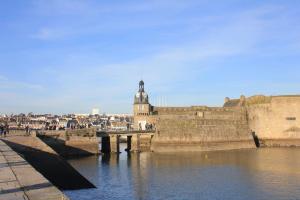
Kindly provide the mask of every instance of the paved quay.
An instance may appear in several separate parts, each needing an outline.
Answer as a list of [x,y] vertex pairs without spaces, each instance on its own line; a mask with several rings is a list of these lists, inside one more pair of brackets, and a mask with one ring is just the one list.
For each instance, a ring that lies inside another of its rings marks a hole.
[[0,199],[3,200],[69,200],[59,189],[54,186],[44,177],[37,171],[26,161],[18,154],[14,151],[1,140],[0,141]]

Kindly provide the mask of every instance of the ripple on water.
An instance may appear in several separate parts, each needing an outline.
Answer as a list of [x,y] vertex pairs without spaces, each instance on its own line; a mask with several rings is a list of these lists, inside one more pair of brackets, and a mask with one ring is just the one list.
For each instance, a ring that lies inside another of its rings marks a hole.
[[75,160],[70,160],[70,163],[97,186],[97,189],[70,191],[64,191],[72,200],[99,199],[122,200],[149,200],[170,199],[179,200],[186,199],[190,200],[207,199],[226,199],[230,200],[261,199],[300,199],[300,156],[300,149],[275,149],[243,150],[220,152],[197,153],[158,154],[154,153],[145,153],[128,155],[124,152],[119,156],[113,155],[109,157],[92,157]]

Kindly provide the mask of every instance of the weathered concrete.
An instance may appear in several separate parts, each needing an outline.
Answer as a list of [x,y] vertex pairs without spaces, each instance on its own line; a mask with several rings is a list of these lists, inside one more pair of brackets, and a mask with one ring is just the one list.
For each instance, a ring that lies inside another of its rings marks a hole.
[[10,136],[2,139],[8,146],[18,153],[29,163],[38,171],[50,181],[57,187],[61,189],[75,189],[94,188],[95,186],[86,179],[78,172],[67,162],[59,156],[56,152],[43,142],[39,138],[30,136]]
[[7,145],[2,141],[0,139],[0,199],[3,200],[64,200],[68,199],[59,189],[54,186],[44,177],[30,165],[21,157]]

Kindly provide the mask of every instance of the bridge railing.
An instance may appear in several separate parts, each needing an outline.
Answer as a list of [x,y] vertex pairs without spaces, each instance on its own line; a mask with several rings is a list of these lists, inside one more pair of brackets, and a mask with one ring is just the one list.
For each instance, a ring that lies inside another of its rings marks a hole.
[[99,130],[101,131],[97,131],[97,136],[101,136],[116,135],[126,135],[143,134],[151,134],[155,133],[155,130],[129,130],[125,131],[109,130]]

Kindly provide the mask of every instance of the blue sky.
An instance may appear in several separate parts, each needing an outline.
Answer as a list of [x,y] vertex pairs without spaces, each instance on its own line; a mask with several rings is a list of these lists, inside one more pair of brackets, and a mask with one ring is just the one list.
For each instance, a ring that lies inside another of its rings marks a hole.
[[146,89],[150,96],[151,104],[158,105],[158,99],[164,99],[164,103],[169,106],[202,105],[221,106],[226,96],[234,98],[243,94],[247,96],[258,94],[274,95],[283,94],[300,94],[300,0],[270,0],[266,1],[256,0],[153,0],[149,1],[135,0],[131,1],[119,0],[110,1],[88,0],[2,0],[0,6],[0,113],[27,113],[31,111],[38,113],[89,113],[93,107],[99,107],[102,113],[131,113],[133,100],[140,78],[144,79]]

